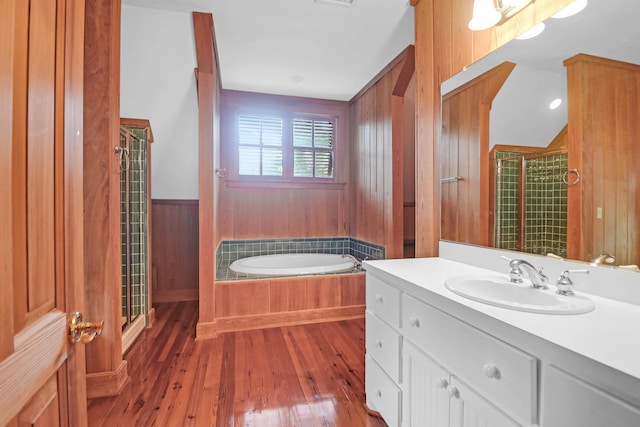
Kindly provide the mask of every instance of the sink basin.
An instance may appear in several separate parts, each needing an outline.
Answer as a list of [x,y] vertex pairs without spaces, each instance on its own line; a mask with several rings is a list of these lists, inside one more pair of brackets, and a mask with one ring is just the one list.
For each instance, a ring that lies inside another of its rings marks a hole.
[[480,277],[476,276],[457,276],[445,281],[445,287],[457,295],[479,302],[509,309],[536,313],[555,314],[578,314],[590,312],[595,308],[593,301],[585,297],[576,295],[572,296],[557,295],[553,286],[546,290],[535,289],[528,283],[519,284],[511,283],[508,278],[497,276]]

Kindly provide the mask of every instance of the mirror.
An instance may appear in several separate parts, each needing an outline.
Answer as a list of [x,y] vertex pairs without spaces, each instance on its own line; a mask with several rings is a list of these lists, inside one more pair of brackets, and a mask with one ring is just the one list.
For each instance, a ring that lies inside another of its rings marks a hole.
[[[600,259],[605,265],[631,266],[640,264],[640,253],[636,249],[640,240],[640,202],[637,167],[624,157],[637,159],[640,153],[638,117],[636,83],[613,83],[619,75],[590,72],[606,57],[606,65],[640,77],[640,56],[640,26],[635,21],[640,15],[640,3],[636,0],[589,0],[587,7],[577,15],[561,19],[549,18],[542,34],[532,39],[511,41],[442,84],[442,131],[441,140],[442,214],[441,239],[592,262],[602,254],[614,255]],[[602,121],[608,117],[609,128],[590,134],[593,117]],[[603,170],[599,162],[613,153],[620,153],[615,163],[603,160]],[[607,201],[614,194],[624,201],[614,205]],[[550,102],[561,99],[559,107],[550,110]],[[625,99],[609,93],[626,93]]]

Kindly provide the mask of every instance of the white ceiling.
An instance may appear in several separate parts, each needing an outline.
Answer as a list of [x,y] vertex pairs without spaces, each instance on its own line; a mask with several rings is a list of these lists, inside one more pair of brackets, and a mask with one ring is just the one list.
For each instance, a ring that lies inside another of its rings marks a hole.
[[414,29],[413,9],[407,0],[355,0],[351,7],[318,3],[314,0],[122,0],[125,4],[186,12],[199,11],[213,14],[223,88],[227,89],[337,100],[349,100],[405,48],[414,42]]

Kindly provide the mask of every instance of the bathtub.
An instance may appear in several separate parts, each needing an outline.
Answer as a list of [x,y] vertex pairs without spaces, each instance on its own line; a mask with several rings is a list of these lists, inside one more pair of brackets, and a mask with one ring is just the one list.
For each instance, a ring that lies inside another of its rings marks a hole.
[[356,265],[352,258],[331,254],[317,254],[287,254],[267,255],[244,258],[234,261],[229,267],[233,272],[255,275],[278,276],[287,276],[331,273],[349,271],[353,270]]

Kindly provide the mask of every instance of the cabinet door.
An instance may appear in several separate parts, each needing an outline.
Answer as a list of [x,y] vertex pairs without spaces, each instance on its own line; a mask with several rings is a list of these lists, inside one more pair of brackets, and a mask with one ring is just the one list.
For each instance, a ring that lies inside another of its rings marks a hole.
[[520,425],[463,383],[455,377],[451,377],[449,389],[450,401],[450,427],[516,427]]
[[449,373],[438,365],[409,342],[404,340],[403,379],[403,427],[445,427],[449,425],[449,396],[446,389],[449,384]]

